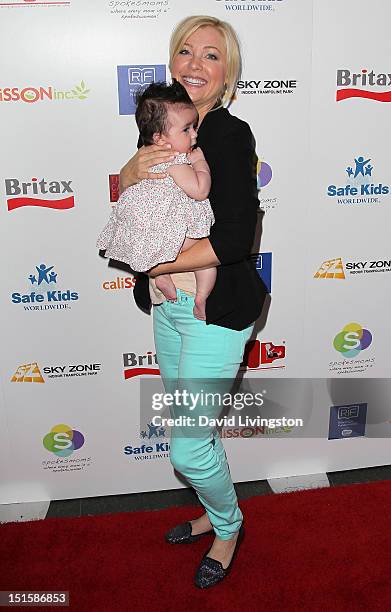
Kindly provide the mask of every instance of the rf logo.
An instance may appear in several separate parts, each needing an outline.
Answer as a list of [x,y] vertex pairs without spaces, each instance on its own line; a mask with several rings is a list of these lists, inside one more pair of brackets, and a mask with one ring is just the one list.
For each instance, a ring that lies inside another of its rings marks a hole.
[[119,115],[131,115],[135,113],[135,109],[134,94],[140,87],[148,85],[156,81],[166,81],[166,65],[126,65],[117,67],[118,85],[119,107]]

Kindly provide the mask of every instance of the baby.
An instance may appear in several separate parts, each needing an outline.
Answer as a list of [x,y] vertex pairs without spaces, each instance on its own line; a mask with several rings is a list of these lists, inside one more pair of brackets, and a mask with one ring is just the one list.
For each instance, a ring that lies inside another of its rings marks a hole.
[[[179,154],[171,161],[152,166],[151,172],[167,174],[166,179],[145,179],[127,188],[114,206],[108,222],[99,237],[97,247],[106,250],[106,256],[127,263],[135,271],[146,272],[158,264],[175,260],[180,251],[190,248],[196,240],[209,235],[210,227],[215,221],[208,198],[211,182],[209,167],[200,148],[194,148],[197,134],[198,112],[183,86],[175,81],[170,86],[163,83],[154,83],[137,94],[136,122],[144,145],[156,144],[161,145],[169,143]],[[196,288],[194,315],[197,319],[205,320],[205,303],[216,281],[216,267],[195,272]],[[176,288],[169,274],[155,277],[156,286],[168,300],[176,300]]]

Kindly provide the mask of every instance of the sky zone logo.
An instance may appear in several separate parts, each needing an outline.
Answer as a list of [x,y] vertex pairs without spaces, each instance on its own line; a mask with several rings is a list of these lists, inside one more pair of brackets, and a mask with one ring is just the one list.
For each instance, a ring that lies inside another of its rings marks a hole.
[[156,354],[149,351],[144,355],[139,355],[135,353],[127,353],[123,354],[124,376],[125,380],[143,375],[160,375]]
[[8,211],[27,206],[50,208],[58,210],[65,210],[75,207],[74,194],[71,186],[72,180],[48,181],[44,179],[38,180],[35,176],[28,182],[23,182],[16,178],[9,179],[5,179],[5,193],[7,197],[7,203]]
[[42,375],[37,362],[32,362],[32,363],[21,365],[18,367],[11,379],[11,382],[24,383],[46,383]]
[[342,258],[337,258],[324,261],[314,276],[314,278],[327,279],[346,279],[345,271],[351,275],[356,274],[367,274],[381,272],[391,271],[391,260],[371,260],[351,262],[347,262],[345,265],[345,270]]
[[139,88],[150,84],[157,81],[166,81],[166,65],[129,65],[117,66],[118,87],[119,107],[119,115],[131,115],[135,113],[136,105],[135,107],[134,94]]
[[[358,73],[354,73],[347,69],[337,70],[337,76],[336,83],[338,88],[336,92],[336,100],[337,102],[351,98],[362,98],[382,102],[391,102],[391,73],[375,73],[373,70],[369,71],[365,67]],[[386,91],[381,91],[370,89],[375,87],[390,88]]]
[[96,375],[101,371],[101,363],[83,364],[76,364],[53,366],[47,366],[43,367],[41,372],[37,362],[32,362],[32,363],[20,365],[12,377],[10,382],[18,382],[29,383],[34,382],[41,383],[45,383],[42,373],[46,374],[48,378],[69,378]]
[[281,364],[271,365],[276,360],[284,359],[286,355],[285,341],[280,345],[275,345],[271,342],[261,342],[258,340],[248,341],[246,345],[242,364],[240,369],[249,370],[279,368],[284,368],[287,366]]

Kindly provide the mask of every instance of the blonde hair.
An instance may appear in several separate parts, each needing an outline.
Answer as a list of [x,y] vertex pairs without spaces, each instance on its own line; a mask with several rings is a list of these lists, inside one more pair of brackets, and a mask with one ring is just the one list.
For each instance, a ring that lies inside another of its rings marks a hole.
[[169,66],[170,70],[174,59],[181,49],[186,40],[197,30],[202,27],[210,26],[216,28],[224,38],[226,49],[226,61],[227,65],[225,81],[225,89],[218,100],[218,104],[217,108],[227,105],[232,101],[240,75],[242,66],[240,47],[239,41],[235,31],[230,24],[214,17],[201,15],[187,17],[178,24],[173,32],[170,40],[169,55]]

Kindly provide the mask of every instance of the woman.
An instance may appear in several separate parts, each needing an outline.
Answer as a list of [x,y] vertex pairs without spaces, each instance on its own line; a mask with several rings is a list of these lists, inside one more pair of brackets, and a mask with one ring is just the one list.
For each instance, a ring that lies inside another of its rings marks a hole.
[[[154,335],[158,361],[166,390],[180,380],[186,382],[186,386],[208,379],[217,382],[220,392],[229,392],[242,360],[244,348],[263,306],[266,290],[255,269],[248,259],[254,239],[258,205],[254,167],[255,153],[253,136],[248,125],[230,114],[223,105],[229,103],[234,93],[241,68],[240,50],[236,34],[229,24],[212,17],[196,16],[184,19],[175,29],[170,42],[170,74],[185,87],[199,113],[197,145],[202,149],[211,171],[212,185],[209,197],[215,218],[209,237],[198,240],[194,246],[179,255],[175,261],[158,265],[148,275],[139,275],[134,291],[136,302],[141,309],[149,311],[153,302]],[[170,543],[190,543],[212,530],[216,533],[213,544],[201,561],[195,577],[196,586],[204,588],[220,582],[231,568],[243,517],[238,505],[224,449],[215,428],[208,426],[197,432],[171,432],[170,460],[176,470],[180,472],[194,488],[206,511],[202,516],[174,528],[165,537]],[[138,152],[123,168],[120,175],[121,190],[143,178],[160,178],[155,174],[149,174],[148,168],[169,159],[175,152],[156,145],[140,148]],[[206,322],[193,318],[195,286],[194,271],[217,266],[217,282],[206,302]],[[163,273],[170,273],[177,290],[177,302],[162,301],[153,279]],[[207,415],[217,417],[222,408],[217,407]]]

